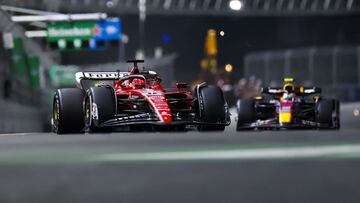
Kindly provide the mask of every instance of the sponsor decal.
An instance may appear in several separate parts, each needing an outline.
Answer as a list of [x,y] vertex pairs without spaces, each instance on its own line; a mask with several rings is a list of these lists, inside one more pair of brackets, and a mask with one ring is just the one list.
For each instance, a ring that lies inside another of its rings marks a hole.
[[165,101],[165,97],[161,95],[156,95],[158,96],[151,96],[150,99],[155,103],[160,103],[164,101]]
[[139,119],[143,118],[141,119],[146,119],[150,118],[150,114],[146,113],[142,114],[139,114],[131,116],[126,116],[115,119],[118,121],[125,121],[123,122],[131,120]]
[[87,28],[79,28],[73,27],[75,28],[67,29],[59,29],[49,28],[48,31],[48,35],[51,37],[67,37],[84,36],[90,36],[91,34],[91,30]]
[[145,92],[146,95],[157,95],[161,96],[162,91],[161,93],[161,91],[157,91],[152,89],[146,89]]
[[272,120],[260,120],[256,121],[256,122],[251,124],[251,127],[254,127],[267,125],[271,124]]
[[289,106],[281,106],[281,111],[284,112],[291,112],[291,107]]
[[125,76],[128,74],[124,73],[119,73],[119,76],[117,72],[101,72],[103,73],[99,72],[84,72],[84,74],[85,78],[96,79],[116,79],[120,77],[120,78]]
[[304,120],[303,120],[300,122],[304,125],[315,126],[317,126],[317,123],[312,121]]

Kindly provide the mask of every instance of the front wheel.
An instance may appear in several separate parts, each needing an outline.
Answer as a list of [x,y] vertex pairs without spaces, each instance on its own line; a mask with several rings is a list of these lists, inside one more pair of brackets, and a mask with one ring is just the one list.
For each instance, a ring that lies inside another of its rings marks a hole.
[[88,91],[87,96],[85,100],[85,125],[89,132],[96,132],[107,131],[108,129],[100,127],[102,123],[115,117],[116,111],[115,94],[111,88],[103,87],[91,87]]
[[255,107],[254,100],[250,99],[239,99],[237,103],[238,118],[237,123],[237,130],[246,129],[245,127],[244,129],[244,125],[249,124],[255,120]]
[[201,121],[208,123],[214,123],[214,125],[202,125],[198,127],[198,131],[224,131],[225,126],[221,125],[215,125],[218,123],[224,123],[226,120],[226,102],[224,98],[223,94],[220,88],[216,86],[208,86],[200,87],[197,97],[199,102],[199,113]]

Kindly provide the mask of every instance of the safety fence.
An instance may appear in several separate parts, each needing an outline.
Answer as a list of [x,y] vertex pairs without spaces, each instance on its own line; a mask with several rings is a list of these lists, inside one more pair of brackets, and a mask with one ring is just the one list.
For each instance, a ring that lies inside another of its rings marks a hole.
[[300,83],[307,86],[312,85],[319,86],[323,88],[326,94],[339,98],[345,101],[349,101],[360,100],[360,46],[335,46],[333,47],[314,47],[293,49],[278,51],[269,51],[250,53],[245,57],[244,72],[246,77],[254,76],[262,80],[264,85],[276,86],[281,85],[281,79],[284,77],[294,77]]

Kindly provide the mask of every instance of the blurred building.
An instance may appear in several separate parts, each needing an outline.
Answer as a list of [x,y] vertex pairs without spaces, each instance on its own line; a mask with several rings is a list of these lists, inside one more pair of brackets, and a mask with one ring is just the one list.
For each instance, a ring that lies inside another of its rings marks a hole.
[[271,51],[261,52],[257,52],[249,54],[245,57],[245,76],[250,76],[255,75],[263,81],[264,85],[277,86],[281,85],[282,77],[294,77],[298,83],[307,86],[318,86],[324,88],[324,93],[330,96],[339,98],[344,101],[351,101],[360,100],[360,47],[356,46],[335,46],[331,47],[314,47]]
[[48,87],[49,83],[44,77],[45,67],[51,67],[54,63],[50,56],[35,42],[25,37],[23,28],[10,20],[10,16],[0,9],[0,96],[0,132],[13,132],[36,131],[43,131],[43,123],[47,122],[47,115],[44,115],[45,109],[50,109],[50,90]]

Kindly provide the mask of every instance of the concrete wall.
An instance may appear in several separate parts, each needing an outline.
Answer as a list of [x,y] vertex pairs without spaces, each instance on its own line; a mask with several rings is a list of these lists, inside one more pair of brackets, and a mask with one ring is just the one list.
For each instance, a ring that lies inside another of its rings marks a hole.
[[42,117],[40,112],[38,108],[29,106],[26,106],[15,103],[0,100],[0,133],[4,133],[25,132],[39,132],[43,131],[43,126],[42,122]]
[[359,129],[360,127],[360,114],[356,114],[359,113],[360,113],[360,104],[359,102],[356,102],[352,103],[342,103],[341,106],[341,113],[340,117],[341,123],[341,128],[344,129]]

